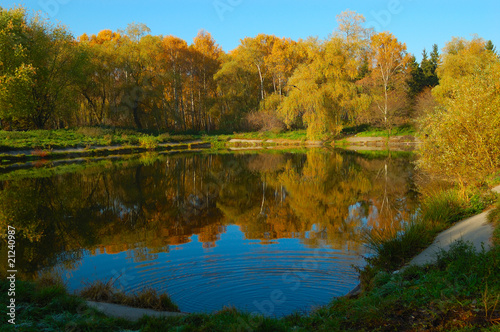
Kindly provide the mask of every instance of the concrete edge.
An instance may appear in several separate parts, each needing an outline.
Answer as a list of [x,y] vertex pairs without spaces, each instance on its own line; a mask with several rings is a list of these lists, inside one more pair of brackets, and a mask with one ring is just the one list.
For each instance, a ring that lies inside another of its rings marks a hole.
[[98,302],[90,301],[86,301],[88,306],[97,310],[108,316],[124,319],[131,321],[136,321],[140,320],[143,316],[158,317],[181,317],[186,315],[186,313],[172,312],[160,311],[156,311],[151,309],[137,308],[121,305],[109,303]]

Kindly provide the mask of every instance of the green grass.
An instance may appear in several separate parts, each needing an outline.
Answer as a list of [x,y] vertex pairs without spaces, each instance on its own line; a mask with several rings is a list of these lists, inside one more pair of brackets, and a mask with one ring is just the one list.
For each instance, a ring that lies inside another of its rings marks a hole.
[[[128,129],[116,129],[96,127],[83,127],[75,129],[49,130],[37,130],[22,132],[0,131],[0,162],[9,163],[44,158],[55,159],[68,153],[59,150],[67,148],[82,148],[92,155],[93,148],[109,146],[127,148],[141,148],[152,151],[158,148],[159,144],[174,142],[182,142],[199,139],[212,145],[212,150],[225,149],[232,138],[258,140],[289,140],[302,144],[307,140],[306,130],[282,132],[257,132],[209,135],[173,134],[166,133],[158,134],[150,134]],[[32,150],[28,155],[18,156],[11,156],[7,154],[1,154],[2,151],[14,151],[17,150]],[[263,142],[267,147],[276,144]],[[112,152],[103,152],[98,155],[108,154]]]
[[500,290],[500,283],[497,277],[500,273],[500,252],[497,248],[488,253],[484,252],[475,252],[469,244],[457,242],[448,253],[443,252],[439,253],[437,263],[423,267],[411,267],[400,273],[381,272],[372,279],[372,289],[355,300],[343,299],[334,301],[330,306],[319,310],[323,317],[330,317],[329,327],[333,330],[389,330],[394,331],[419,330],[445,331],[466,328],[493,328],[495,321],[500,315],[498,304],[495,306]]
[[458,189],[440,191],[424,199],[422,204],[420,213],[410,222],[401,228],[397,227],[392,229],[374,230],[367,231],[364,237],[368,247],[372,250],[373,256],[367,258],[367,265],[359,271],[362,284],[365,288],[371,288],[370,284],[376,274],[382,271],[387,272],[396,270],[408,263],[417,254],[431,244],[437,234],[445,229],[449,228],[453,223],[479,213],[495,202],[497,196],[491,192],[482,193],[478,191],[471,192],[461,195]]
[[257,139],[266,140],[273,139],[292,140],[305,141],[307,138],[307,134],[306,130],[294,130],[296,131],[276,132],[257,132],[239,133],[235,133],[230,137],[237,139]]
[[10,131],[0,131],[0,151],[4,151],[28,149],[36,149],[49,151],[53,149],[74,148],[78,147],[83,148],[91,146],[105,146],[118,145],[145,146],[149,148],[159,143],[178,142],[192,140],[200,137],[192,135],[171,135],[167,133],[159,135],[152,135],[132,130],[124,129],[108,129],[97,127],[83,127],[76,129],[44,130],[35,130],[22,132]]
[[[351,128],[346,129],[342,134],[355,134],[359,137],[389,137],[389,130],[385,129],[371,127],[365,126],[361,126],[358,130]],[[391,131],[390,136],[413,136],[417,134],[415,128],[409,125],[402,125],[404,126],[394,127]]]

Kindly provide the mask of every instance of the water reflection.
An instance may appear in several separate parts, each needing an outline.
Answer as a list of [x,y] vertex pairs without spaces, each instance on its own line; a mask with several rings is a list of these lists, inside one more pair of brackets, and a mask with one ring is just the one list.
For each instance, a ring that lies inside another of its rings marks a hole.
[[[128,292],[148,285],[169,293],[184,311],[206,311],[221,309],[223,305],[233,305],[253,311],[271,290],[281,289],[288,298],[287,303],[267,314],[282,314],[326,303],[334,296],[343,295],[358,282],[352,266],[362,264],[359,255],[362,251],[361,230],[390,228],[408,218],[416,203],[413,187],[413,167],[406,156],[385,155],[369,157],[353,152],[316,149],[301,153],[248,154],[147,156],[122,163],[109,162],[101,166],[74,173],[44,178],[30,178],[0,182],[0,218],[3,228],[10,224],[18,229],[17,257],[19,270],[26,277],[34,277],[41,270],[56,269],[64,275],[72,289],[80,289],[83,280],[107,279],[119,276],[121,286]],[[300,288],[292,289],[299,280]]]

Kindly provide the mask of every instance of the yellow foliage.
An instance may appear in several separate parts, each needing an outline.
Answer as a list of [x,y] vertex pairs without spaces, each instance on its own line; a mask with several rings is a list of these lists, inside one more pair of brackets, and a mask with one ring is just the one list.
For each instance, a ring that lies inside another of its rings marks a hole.
[[424,135],[422,138],[424,143],[421,148],[421,167],[427,170],[439,173],[462,184],[474,184],[482,182],[485,176],[500,168],[500,91],[498,83],[500,79],[500,60],[492,53],[484,49],[485,42],[475,38],[471,42],[461,39],[455,39],[446,46],[442,61],[442,66],[438,71],[441,81],[440,86],[436,87],[433,92],[440,105],[421,120]]

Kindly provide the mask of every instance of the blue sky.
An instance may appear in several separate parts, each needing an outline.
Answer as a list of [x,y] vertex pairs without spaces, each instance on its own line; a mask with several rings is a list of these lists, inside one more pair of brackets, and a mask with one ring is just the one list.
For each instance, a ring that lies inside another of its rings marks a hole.
[[236,47],[242,38],[263,33],[296,39],[312,36],[325,38],[337,28],[336,15],[347,9],[354,10],[364,15],[368,24],[374,26],[377,31],[390,31],[400,40],[406,43],[409,51],[419,58],[423,48],[430,49],[435,42],[441,48],[454,36],[470,38],[473,33],[500,46],[500,0],[477,1],[455,0],[290,0],[144,0],[28,0],[20,1],[0,0],[0,6],[7,7],[22,4],[29,9],[44,12],[54,21],[59,21],[68,26],[74,35],[78,36],[85,32],[89,34],[96,33],[103,29],[115,30],[126,27],[128,23],[135,22],[145,23],[156,35],[175,35],[190,43],[200,29],[204,29],[211,33],[224,50],[228,51]]

